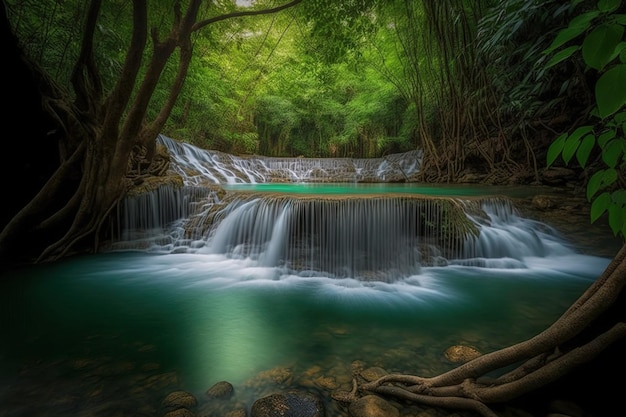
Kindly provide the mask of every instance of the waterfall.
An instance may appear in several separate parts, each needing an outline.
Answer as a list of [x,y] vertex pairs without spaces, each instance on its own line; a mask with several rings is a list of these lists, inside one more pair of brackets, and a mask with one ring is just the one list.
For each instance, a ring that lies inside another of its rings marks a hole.
[[286,158],[255,156],[240,157],[216,151],[203,150],[189,144],[161,135],[157,139],[159,143],[167,148],[174,163],[174,169],[189,184],[199,185],[205,183],[223,184],[242,183],[289,182],[398,182],[412,181],[419,172],[423,152],[417,150],[399,154],[394,154],[379,158],[362,159],[344,158]]
[[163,251],[169,251],[185,242],[185,236],[194,237],[192,223],[185,225],[191,218],[207,212],[207,208],[212,208],[219,200],[215,191],[204,187],[186,186],[161,185],[155,189],[141,194],[128,196],[119,204],[111,225],[111,234],[113,238],[112,249],[146,249],[158,247]]
[[179,179],[126,198],[119,206],[112,224],[110,250],[144,250],[165,253],[198,253],[250,260],[262,267],[277,268],[286,273],[389,282],[419,273],[422,267],[441,267],[524,268],[527,258],[569,254],[574,252],[548,225],[522,217],[509,199],[502,197],[441,197],[416,194],[383,194],[320,195],[227,191],[216,184],[265,182],[275,177],[277,172],[289,172],[290,178],[312,178],[319,175],[318,181],[328,181],[328,172],[349,172],[354,176],[376,174],[380,179],[401,171],[403,176],[419,167],[419,158],[394,155],[381,159],[240,158],[217,152],[202,150],[160,135],[159,142],[169,150],[172,162],[170,169]]

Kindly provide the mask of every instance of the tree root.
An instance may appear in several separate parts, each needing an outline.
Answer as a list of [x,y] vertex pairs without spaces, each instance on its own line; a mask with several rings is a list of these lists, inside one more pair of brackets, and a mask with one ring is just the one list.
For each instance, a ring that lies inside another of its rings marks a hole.
[[[389,374],[360,386],[360,390],[432,406],[474,411],[485,417],[498,417],[487,404],[503,403],[542,387],[563,377],[577,367],[592,360],[614,343],[626,337],[626,324],[619,319],[608,329],[597,331],[595,335],[585,342],[577,341],[573,347],[564,348],[584,331],[588,330],[600,316],[610,308],[624,289],[626,282],[626,243],[601,276],[562,316],[543,332],[523,342],[478,357],[454,369],[434,377],[424,377],[400,374]],[[521,362],[517,367],[495,378],[484,377],[489,373],[498,371]]]

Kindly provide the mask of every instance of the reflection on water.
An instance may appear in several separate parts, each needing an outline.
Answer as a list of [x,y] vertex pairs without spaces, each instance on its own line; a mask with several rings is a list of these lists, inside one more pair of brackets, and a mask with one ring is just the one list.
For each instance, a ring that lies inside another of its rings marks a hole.
[[365,366],[379,366],[391,371],[431,375],[453,367],[442,355],[450,345],[468,344],[485,353],[526,338],[549,325],[582,293],[608,264],[609,259],[569,253],[547,257],[523,258],[523,267],[508,269],[455,266],[422,268],[419,274],[390,283],[358,281],[350,278],[336,279],[320,276],[299,276],[276,267],[262,267],[250,259],[232,259],[218,254],[172,254],[118,253],[84,257],[7,273],[0,282],[1,328],[4,342],[0,348],[0,403],[5,405],[2,416],[31,415],[33,411],[47,410],[52,415],[77,415],[86,408],[96,415],[114,415],[113,410],[158,407],[159,401],[170,391],[183,388],[202,398],[207,388],[224,379],[234,384],[238,401],[248,404],[256,397],[284,385],[312,387],[328,395],[337,387],[349,388],[352,366],[360,360]]

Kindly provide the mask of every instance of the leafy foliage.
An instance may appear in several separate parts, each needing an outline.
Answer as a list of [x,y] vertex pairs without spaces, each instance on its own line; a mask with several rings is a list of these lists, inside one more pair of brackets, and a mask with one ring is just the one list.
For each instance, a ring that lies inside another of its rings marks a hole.
[[619,13],[621,1],[617,0],[599,0],[595,9],[583,13],[573,19],[568,26],[560,31],[546,52],[548,54],[557,51],[547,65],[552,66],[568,58],[577,51],[581,54],[589,72],[595,71],[598,77],[595,86],[595,107],[590,113],[589,124],[576,128],[573,132],[560,135],[551,145],[547,154],[547,164],[552,165],[560,157],[568,165],[575,155],[578,163],[581,167],[586,167],[596,150],[599,154],[602,166],[590,178],[587,185],[587,198],[591,203],[591,222],[595,221],[607,212],[609,224],[614,234],[626,237],[626,184],[623,176],[626,168],[626,44],[624,36],[626,24],[626,15]]

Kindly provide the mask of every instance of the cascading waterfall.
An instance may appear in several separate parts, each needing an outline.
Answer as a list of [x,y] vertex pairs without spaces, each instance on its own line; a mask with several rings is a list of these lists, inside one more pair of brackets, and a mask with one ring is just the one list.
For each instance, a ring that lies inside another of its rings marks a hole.
[[234,198],[215,218],[216,223],[207,237],[207,245],[199,251],[258,260],[262,265],[283,267],[302,275],[310,274],[387,281],[419,273],[420,266],[460,265],[505,268],[524,268],[524,257],[572,253],[552,228],[519,216],[511,202],[503,198],[491,198],[464,200],[418,196],[380,196],[329,198],[251,194]]
[[398,182],[409,181],[419,173],[422,156],[422,151],[411,151],[400,154],[394,154],[379,158],[362,159],[350,158],[286,158],[254,156],[239,157],[216,151],[203,150],[186,143],[177,141],[160,134],[157,142],[166,147],[174,163],[177,173],[183,177],[187,183],[197,185],[206,183],[223,184],[241,183],[288,182]]
[[186,186],[178,187],[170,185],[162,185],[153,190],[141,194],[128,196],[118,205],[116,215],[111,227],[111,233],[115,241],[112,248],[117,249],[146,249],[157,246],[165,250],[170,249],[184,241],[185,235],[189,235],[193,229],[189,226],[183,227],[189,217],[193,214],[197,216],[213,206],[219,200],[215,191],[204,187]]
[[111,250],[139,249],[167,253],[205,253],[250,260],[263,267],[278,268],[285,273],[307,276],[351,277],[362,280],[389,281],[418,274],[423,266],[463,266],[497,268],[525,268],[524,258],[567,254],[573,252],[554,230],[542,223],[522,217],[509,199],[502,197],[441,197],[411,194],[333,195],[279,194],[239,191],[225,191],[214,183],[224,183],[266,181],[275,170],[289,170],[293,176],[338,169],[351,171],[384,169],[384,164],[394,164],[409,170],[419,166],[419,161],[398,157],[386,161],[335,159],[330,160],[266,158],[239,158],[221,153],[204,151],[162,136],[159,141],[169,150],[172,161],[170,169],[180,177],[184,185],[165,184],[144,193],[127,197],[118,209]]

